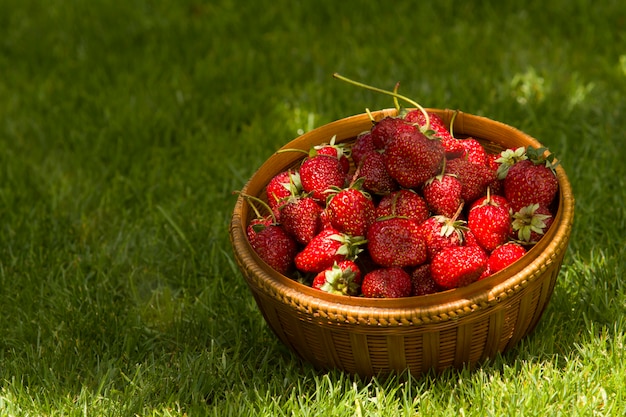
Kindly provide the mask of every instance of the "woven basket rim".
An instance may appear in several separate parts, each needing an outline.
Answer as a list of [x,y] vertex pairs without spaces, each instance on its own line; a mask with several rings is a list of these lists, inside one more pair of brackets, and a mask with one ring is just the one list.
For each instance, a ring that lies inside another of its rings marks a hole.
[[[371,299],[330,294],[309,287],[274,271],[259,258],[247,241],[245,232],[247,213],[243,197],[239,196],[235,205],[230,228],[231,240],[241,266],[246,269],[246,278],[252,290],[263,292],[288,304],[304,314],[322,315],[338,322],[350,320],[366,324],[381,325],[398,325],[450,320],[473,312],[491,307],[512,296],[542,275],[543,271],[558,259],[567,246],[574,213],[574,199],[571,186],[564,169],[560,165],[555,169],[559,185],[559,203],[554,222],[544,238],[529,251],[521,261],[516,262],[510,267],[487,278],[464,287],[432,294],[395,299]],[[542,146],[537,140],[513,127],[484,117],[447,109],[426,109],[440,115],[448,124],[456,112],[453,131],[463,133],[471,132],[472,126],[491,124],[522,138],[530,145],[537,147]],[[281,149],[293,147],[293,141],[299,141],[301,146],[306,147],[314,143],[314,139],[323,131],[330,135],[339,123],[363,122],[368,114],[359,114],[329,123],[303,135],[284,145]],[[257,171],[244,186],[241,192],[246,193],[255,176],[286,168],[272,165],[270,157]],[[385,109],[370,113],[376,120],[397,114],[396,109]],[[339,142],[352,138],[337,138]]]

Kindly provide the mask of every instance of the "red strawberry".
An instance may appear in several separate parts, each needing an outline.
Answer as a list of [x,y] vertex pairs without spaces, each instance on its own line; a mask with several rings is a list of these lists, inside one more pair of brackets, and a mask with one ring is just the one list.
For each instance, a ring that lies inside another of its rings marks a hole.
[[265,189],[268,203],[271,208],[276,214],[278,211],[278,207],[283,203],[284,199],[288,198],[293,195],[299,195],[302,191],[302,186],[299,173],[294,170],[288,170],[279,173],[273,177],[267,185]]
[[496,173],[496,177],[487,187],[489,188],[491,195],[504,195],[504,180],[498,179],[498,169],[501,165],[496,161],[500,158],[500,154],[487,153],[487,167],[491,170]]
[[361,289],[362,295],[369,298],[394,298],[407,297],[412,294],[412,284],[410,275],[404,269],[397,267],[383,268],[374,270],[366,274],[363,278]]
[[486,163],[487,167],[488,167],[494,171],[498,170],[501,164],[497,161],[501,158],[500,154],[488,153],[486,155]]
[[296,197],[289,198],[285,204],[281,207],[280,221],[283,227],[289,234],[293,236],[298,243],[306,245],[322,228],[322,224],[320,216],[323,209],[313,198],[305,196],[300,198]]
[[356,245],[363,243],[362,239],[353,239],[349,236],[331,228],[323,230],[314,237],[295,257],[295,264],[297,269],[303,272],[318,273],[330,267],[336,262],[348,259],[354,260],[359,251]]
[[293,269],[294,261],[297,251],[297,245],[294,239],[281,227],[275,224],[269,225],[254,229],[254,236],[249,239],[252,247],[261,259],[278,272],[286,275]]
[[445,151],[440,140],[428,138],[416,128],[414,130],[402,132],[394,137],[386,146],[383,154],[386,168],[390,175],[404,188],[416,188],[422,185],[430,178],[434,176],[440,171],[445,155]]
[[[445,151],[446,157],[450,159],[463,156],[465,154],[465,150],[461,143],[461,140],[454,138],[451,133],[445,125],[442,119],[435,113],[429,113],[429,130],[433,131],[432,136],[440,139]],[[426,122],[426,118],[424,114],[421,110],[416,109],[408,112],[405,117],[406,120],[412,123],[417,123],[421,128],[425,128]]]
[[350,166],[350,151],[346,149],[343,143],[339,144],[335,144],[336,136],[333,136],[329,143],[317,145],[313,146],[309,153],[309,157],[317,155],[326,155],[335,157],[339,160],[344,173],[348,173]]
[[482,273],[477,280],[478,281],[488,277],[489,276],[493,274],[490,269],[488,262],[487,265],[485,269],[484,269]]
[[457,159],[448,160],[444,171],[449,174],[456,175],[462,185],[462,190],[461,195],[466,205],[470,205],[478,198],[486,194],[487,186],[496,179],[496,174],[484,164],[475,164],[464,158],[455,158]]
[[332,187],[337,187],[341,188],[345,185],[346,179],[346,175],[339,160],[335,157],[327,155],[316,155],[316,156],[305,158],[300,167],[300,178],[304,191],[312,194],[312,197],[320,201],[325,201],[327,195],[327,191]]
[[484,165],[488,165],[488,160],[487,153],[485,149],[476,139],[470,137],[461,140],[461,144],[465,151],[465,159],[473,163]]
[[468,246],[480,246],[474,234],[469,228],[465,228],[464,230],[463,228],[463,236],[464,238],[463,245]]
[[508,203],[501,205],[488,193],[486,197],[478,198],[470,208],[468,215],[468,227],[473,233],[480,246],[488,252],[490,252],[508,240],[511,230],[511,220],[508,208]]
[[321,226],[320,230],[328,229],[329,228],[333,228],[333,227],[330,220],[330,216],[327,209],[325,207],[320,214],[320,218]]
[[445,216],[438,215],[430,217],[419,226],[420,234],[426,242],[428,253],[428,259],[432,260],[436,254],[447,247],[464,245],[464,230],[466,229],[465,222],[456,219],[456,216],[450,218]]
[[360,287],[362,279],[361,272],[359,268],[353,260],[345,260],[334,264],[330,267],[318,273],[314,278],[312,283],[312,287],[319,290],[333,294],[357,296],[360,292]]
[[376,211],[376,217],[389,217],[393,216],[404,217],[415,220],[419,225],[429,217],[429,211],[425,200],[418,194],[414,191],[409,189],[401,189],[382,197],[377,206]]
[[487,270],[489,271],[489,275],[493,274],[507,267],[520,258],[526,253],[526,249],[521,245],[515,242],[507,242],[502,245],[494,249],[489,256],[487,264]]
[[377,149],[373,141],[371,131],[368,130],[358,135],[353,144],[351,150],[351,156],[355,165],[359,166],[358,165],[365,155],[371,152],[375,152]]
[[536,204],[532,204],[521,209],[513,214],[512,229],[514,239],[523,244],[533,244],[539,241],[552,224],[554,219],[551,211],[547,207]]
[[[254,246],[258,233],[262,231],[269,226],[278,224],[275,213],[263,199],[236,191],[234,193],[242,196],[255,213],[256,217],[250,220],[246,229],[246,234],[249,241],[254,248]],[[268,213],[267,215],[262,215],[257,206],[257,204],[263,206]]]
[[246,232],[249,241],[252,245],[256,237],[258,232],[271,225],[275,223],[273,216],[268,216],[264,218],[256,218],[251,220],[247,227]]
[[436,254],[431,263],[431,273],[434,281],[441,287],[445,289],[459,288],[468,285],[477,280],[478,280],[487,266],[488,257],[484,250],[477,246],[457,246],[445,248]]
[[504,180],[504,194],[511,204],[513,211],[518,211],[522,208],[533,204],[537,204],[548,207],[552,204],[557,193],[559,185],[554,170],[556,164],[552,155],[546,156],[542,153],[547,150],[543,148],[536,149],[530,147],[526,149],[526,155],[528,159],[519,160],[511,165],[505,175]]
[[474,205],[478,205],[484,202],[489,198],[491,204],[494,204],[503,207],[507,212],[511,212],[511,207],[508,201],[504,196],[496,194],[491,193],[491,188],[488,188],[487,192],[489,197],[485,196],[481,197],[472,204]]
[[430,264],[423,264],[414,269],[411,274],[411,278],[413,290],[412,291],[412,295],[417,296],[425,295],[435,293],[441,291],[441,289],[433,279],[430,270]]
[[375,219],[375,207],[370,195],[360,189],[363,180],[359,180],[348,188],[342,189],[330,195],[327,205],[327,210],[331,224],[340,232],[353,236],[365,236],[367,230]]
[[411,124],[406,122],[403,118],[387,116],[375,123],[371,130],[371,141],[376,149],[385,149],[387,145],[397,137],[408,132],[412,133],[419,130]]
[[384,267],[390,267],[394,266],[401,267],[416,266],[425,262],[427,258],[427,249],[425,241],[419,232],[419,225],[415,220],[399,217],[394,217],[386,218],[384,217],[379,219],[372,224],[367,232],[368,251],[370,256],[375,263]]
[[430,210],[437,215],[442,215],[448,217],[452,217],[456,212],[458,208],[463,202],[461,195],[462,189],[462,185],[460,181],[455,175],[445,174],[440,174],[428,180],[424,185],[422,192]]
[[382,154],[378,152],[371,152],[363,156],[358,167],[357,175],[364,179],[363,186],[364,189],[374,194],[383,195],[387,194],[399,188],[397,182],[391,177],[387,171]]

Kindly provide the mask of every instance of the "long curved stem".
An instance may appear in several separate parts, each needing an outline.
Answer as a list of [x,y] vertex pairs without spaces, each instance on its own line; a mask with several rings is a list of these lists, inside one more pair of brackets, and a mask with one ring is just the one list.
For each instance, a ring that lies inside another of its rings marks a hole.
[[458,109],[457,111],[454,111],[450,121],[450,125],[449,130],[452,137],[454,137],[454,124],[456,117],[458,113]]
[[426,131],[430,130],[430,118],[428,113],[423,107],[413,100],[407,97],[396,92],[381,89],[376,87],[370,86],[360,82],[353,80],[341,75],[338,73],[334,73],[333,77],[356,86],[380,93],[385,94],[404,101],[415,107],[420,111],[421,111],[425,118],[425,122],[424,129]]

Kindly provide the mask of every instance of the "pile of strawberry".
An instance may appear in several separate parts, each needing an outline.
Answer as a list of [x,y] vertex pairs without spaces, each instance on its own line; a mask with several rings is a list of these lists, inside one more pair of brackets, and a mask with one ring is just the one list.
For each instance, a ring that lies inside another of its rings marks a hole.
[[360,134],[351,145],[335,144],[334,138],[309,150],[298,167],[281,172],[271,179],[265,188],[267,200],[263,202],[270,214],[261,214],[255,206],[259,199],[248,198],[257,214],[246,229],[250,243],[261,258],[279,272],[322,291],[353,296],[393,298],[422,295],[464,286],[498,272],[524,255],[545,233],[552,223],[558,189],[554,160],[545,148],[506,149],[499,154],[490,153],[474,138],[456,138],[437,115],[420,108],[373,122],[371,129]]

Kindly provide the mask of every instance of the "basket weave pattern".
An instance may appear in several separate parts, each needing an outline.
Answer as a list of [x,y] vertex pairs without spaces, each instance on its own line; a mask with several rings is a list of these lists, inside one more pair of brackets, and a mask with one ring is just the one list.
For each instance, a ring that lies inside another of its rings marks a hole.
[[[254,252],[247,241],[245,229],[253,214],[241,196],[237,201],[231,222],[230,233],[236,260],[266,321],[278,338],[302,358],[323,369],[338,368],[350,373],[369,376],[410,369],[413,374],[466,365],[472,366],[515,345],[536,326],[550,300],[567,247],[573,221],[574,200],[569,182],[563,169],[559,166],[556,171],[559,182],[559,208],[549,231],[522,259],[499,273],[465,287],[425,296],[400,299],[369,299],[328,294],[305,286],[272,270]],[[458,113],[455,119],[454,131],[457,136],[467,135],[478,139],[488,150],[497,151],[507,147],[541,146],[535,139],[509,126],[481,117]],[[372,125],[369,116],[365,114],[347,118],[322,126],[290,142],[285,148],[309,149],[312,145],[328,142],[335,134],[337,142],[349,142]],[[301,157],[295,153],[278,153],[271,156],[252,177],[242,191],[262,198],[265,185],[275,174],[296,164]],[[450,123],[453,111],[428,109],[439,114],[446,123]],[[372,113],[376,119],[395,114],[395,110],[391,109]]]

